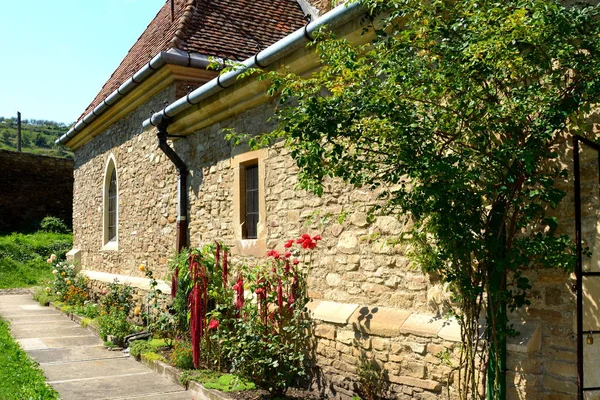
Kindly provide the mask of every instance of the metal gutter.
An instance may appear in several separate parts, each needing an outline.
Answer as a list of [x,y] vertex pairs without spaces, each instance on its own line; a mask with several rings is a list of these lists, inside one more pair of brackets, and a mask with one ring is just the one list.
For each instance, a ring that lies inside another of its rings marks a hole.
[[143,122],[144,129],[154,126],[158,126],[164,119],[171,119],[201,101],[235,84],[241,74],[250,68],[264,68],[296,50],[312,40],[312,32],[326,24],[332,30],[362,15],[367,11],[360,1],[341,5],[308,24],[242,62],[240,68],[222,74],[164,108],[163,110],[154,114],[148,119]]
[[167,64],[177,65],[196,68],[206,69],[210,62],[207,56],[195,53],[190,53],[175,49],[171,49],[167,51],[159,53],[143,67],[117,89],[110,94],[97,106],[92,111],[86,115],[65,134],[54,142],[58,144],[64,144],[79,133],[88,125],[94,121],[122,98],[132,91],[162,67]]

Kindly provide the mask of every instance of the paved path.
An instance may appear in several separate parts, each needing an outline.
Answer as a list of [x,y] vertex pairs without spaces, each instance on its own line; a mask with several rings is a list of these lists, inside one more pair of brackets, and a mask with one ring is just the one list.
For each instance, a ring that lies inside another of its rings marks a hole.
[[38,362],[48,381],[59,393],[62,400],[101,399],[110,400],[144,399],[153,400],[159,399],[188,400],[195,398],[193,392],[188,392],[119,351],[112,352],[105,349],[100,339],[90,332],[57,311],[48,307],[42,307],[28,295],[0,295],[0,316],[10,322],[12,334],[29,356]]

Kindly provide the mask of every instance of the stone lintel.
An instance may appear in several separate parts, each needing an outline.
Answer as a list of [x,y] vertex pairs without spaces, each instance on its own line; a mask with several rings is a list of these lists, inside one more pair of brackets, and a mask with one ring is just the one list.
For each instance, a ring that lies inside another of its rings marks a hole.
[[513,322],[514,328],[520,333],[519,336],[507,339],[507,350],[520,353],[531,353],[539,351],[541,348],[541,325],[539,324],[522,322]]
[[381,307],[372,307],[364,306],[359,308],[351,315],[349,322],[355,330],[363,332],[372,335],[387,337],[394,337],[400,335],[400,329],[402,325],[411,314],[410,311]]
[[313,316],[316,319],[328,322],[340,324],[346,324],[351,316],[358,307],[358,304],[349,304],[326,301],[323,301],[315,308]]
[[414,313],[409,316],[401,327],[399,332],[413,334],[418,336],[431,337],[436,337],[446,321],[445,319],[438,317]]
[[[91,280],[109,283],[113,283],[117,279],[120,284],[129,285],[133,287],[148,291],[150,288],[150,280],[146,278],[136,277],[129,276],[89,270],[82,270],[80,273]],[[171,289],[169,285],[163,281],[157,280],[158,284],[156,289],[160,289],[163,293],[170,293]]]

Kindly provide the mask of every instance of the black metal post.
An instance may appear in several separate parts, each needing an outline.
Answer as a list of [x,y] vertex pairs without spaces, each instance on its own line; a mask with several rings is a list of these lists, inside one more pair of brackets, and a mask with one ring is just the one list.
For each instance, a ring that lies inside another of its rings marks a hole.
[[22,151],[22,142],[21,123],[21,113],[19,112],[17,112],[17,151],[20,152]]

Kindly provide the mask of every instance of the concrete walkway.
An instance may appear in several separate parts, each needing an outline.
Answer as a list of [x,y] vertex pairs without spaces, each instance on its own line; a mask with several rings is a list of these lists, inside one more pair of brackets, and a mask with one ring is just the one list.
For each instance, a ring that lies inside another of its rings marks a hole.
[[29,356],[38,362],[48,381],[59,393],[62,400],[101,399],[109,400],[144,399],[154,400],[158,399],[189,400],[195,397],[193,392],[188,392],[137,362],[129,356],[117,351],[108,351],[102,345],[102,341],[93,334],[57,311],[48,307],[42,307],[28,295],[0,295],[0,316],[10,322],[12,334]]

